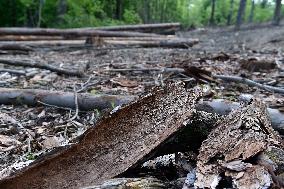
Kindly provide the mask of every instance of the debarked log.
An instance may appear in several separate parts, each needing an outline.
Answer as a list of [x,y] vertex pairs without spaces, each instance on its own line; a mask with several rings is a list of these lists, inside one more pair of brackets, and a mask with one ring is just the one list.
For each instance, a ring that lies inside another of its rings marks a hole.
[[145,161],[145,157],[152,153],[156,148],[168,138],[184,127],[184,124],[191,116],[195,110],[195,104],[201,96],[201,92],[194,89],[187,91],[182,84],[171,84],[161,88],[155,88],[148,94],[110,114],[105,116],[93,127],[87,130],[83,135],[79,143],[73,145],[63,151],[47,156],[43,159],[38,161],[17,173],[0,181],[0,188],[11,189],[19,188],[23,189],[50,188],[78,188],[87,186],[100,184],[105,180],[115,177],[140,161]]
[[24,35],[29,35],[50,36],[58,36],[71,37],[90,36],[111,37],[152,37],[159,36],[161,35],[153,34],[136,32],[122,31],[112,31],[96,30],[76,29],[78,30],[70,29],[62,29],[46,28],[48,29],[40,28],[0,28],[0,35],[19,35],[23,36]]

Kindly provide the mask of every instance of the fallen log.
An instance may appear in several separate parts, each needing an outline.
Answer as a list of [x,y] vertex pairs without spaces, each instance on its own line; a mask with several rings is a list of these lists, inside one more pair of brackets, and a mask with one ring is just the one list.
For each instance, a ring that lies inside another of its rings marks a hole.
[[136,32],[116,31],[112,31],[94,30],[90,30],[78,29],[74,30],[70,29],[58,29],[30,28],[0,28],[0,35],[19,35],[23,36],[24,35],[29,35],[50,36],[55,36],[74,37],[89,36],[110,37],[155,37],[160,35],[154,34],[142,33]]
[[101,184],[105,180],[115,177],[140,161],[144,161],[154,150],[160,144],[175,133],[184,126],[184,122],[193,114],[196,102],[201,96],[200,92],[193,90],[187,91],[182,84],[170,84],[162,89],[157,88],[147,95],[109,115],[107,115],[98,122],[95,127],[88,129],[82,137],[79,143],[73,145],[62,151],[46,157],[33,164],[14,175],[6,178],[0,181],[0,188],[10,189],[19,188],[25,189],[48,188],[78,188],[86,186]]
[[99,30],[114,31],[133,31],[150,33],[169,34],[173,34],[181,28],[181,24],[179,23],[158,23],[156,24],[147,24],[129,25],[111,26],[102,27],[92,28],[85,28],[83,29],[91,30],[95,29]]
[[24,51],[28,51],[26,52],[30,51],[34,51],[33,50],[31,47],[23,45],[15,44],[0,44],[0,50],[13,50]]
[[[74,109],[76,108],[75,101],[75,97],[74,93],[70,92],[51,91],[47,90],[27,89],[18,89],[0,88],[0,104],[8,104],[21,105],[23,104],[31,106],[36,106],[42,103],[57,107],[65,108]],[[78,106],[79,110],[96,110],[94,109],[100,110],[113,108],[116,106],[127,103],[135,99],[133,96],[106,95],[94,95],[87,93],[81,94],[83,93],[77,93],[78,101]]]
[[71,40],[66,38],[65,38],[61,36],[40,36],[26,35],[20,36],[22,35],[0,35],[0,39],[1,43],[3,41],[34,41],[51,40]]
[[5,28],[0,28],[0,35],[21,35],[20,32],[23,35],[27,35],[28,32],[29,34],[31,29],[33,32],[31,33],[47,33],[57,31],[79,32],[92,32],[96,33],[96,31],[126,31],[144,32],[155,33],[155,32],[159,33],[174,34],[174,32],[179,30],[182,24],[178,23],[159,23],[157,24],[148,24],[128,25],[113,26],[99,27],[82,28],[64,29],[55,29],[47,28],[49,29],[39,28],[32,28],[34,29],[29,28],[25,28],[21,27],[17,28],[18,27],[11,28],[13,27]]
[[[72,109],[76,109],[74,98],[74,93],[70,92],[54,91],[41,90],[31,89],[20,89],[0,88],[0,104],[15,105],[21,105],[23,104],[31,106],[35,106],[40,105],[39,101],[40,102],[53,106],[64,108]],[[94,95],[87,93],[78,93],[78,106],[79,110],[86,111],[91,111],[96,109],[100,110],[112,108],[119,105],[128,103],[138,97],[135,96],[130,96],[108,95]],[[197,105],[197,110],[222,115],[228,115],[231,111],[240,107],[240,104],[238,103],[227,101],[223,99],[217,99],[210,101],[205,101]],[[268,108],[269,113],[273,128],[279,132],[280,134],[284,135],[284,114],[276,109]],[[22,72],[18,73],[21,74]]]
[[110,45],[127,46],[139,46],[145,48],[159,47],[164,48],[187,48],[191,47],[199,42],[199,40],[197,39],[181,39],[182,38],[178,39],[161,40],[153,41],[134,41],[136,40],[130,41],[115,41],[113,40],[105,41],[105,43]]
[[29,67],[37,68],[49,70],[55,72],[59,74],[65,74],[63,75],[73,76],[82,77],[83,75],[83,73],[79,71],[68,70],[60,68],[44,63],[29,62],[13,60],[4,59],[0,59],[0,63],[3,64],[14,66],[18,66]]

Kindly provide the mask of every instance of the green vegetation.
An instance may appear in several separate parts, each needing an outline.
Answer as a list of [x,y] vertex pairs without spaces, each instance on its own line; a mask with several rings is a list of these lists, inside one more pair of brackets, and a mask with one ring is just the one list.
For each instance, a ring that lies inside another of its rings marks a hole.
[[[173,22],[181,22],[185,27],[192,26],[205,26],[209,24],[213,0],[0,0],[0,27],[18,26],[39,27],[56,27],[60,28],[79,27],[86,27],[106,25],[133,24],[146,23]],[[216,2],[213,21],[215,25],[221,25],[234,24],[236,20],[240,0],[214,0]],[[252,21],[258,23],[272,20],[274,12],[275,3],[273,1],[261,0],[254,0],[254,5]],[[252,9],[253,0],[247,0],[244,18],[244,22],[248,22]],[[231,20],[228,20],[231,11]]]

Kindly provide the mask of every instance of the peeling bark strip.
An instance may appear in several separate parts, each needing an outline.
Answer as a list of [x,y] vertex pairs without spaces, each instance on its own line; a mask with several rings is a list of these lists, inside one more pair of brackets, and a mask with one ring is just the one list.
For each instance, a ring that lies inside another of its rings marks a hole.
[[[233,111],[222,121],[218,125],[209,135],[207,139],[203,142],[199,152],[197,164],[197,180],[195,183],[195,187],[200,188],[214,188],[218,187],[220,180],[225,179],[223,175],[230,177],[232,181],[225,187],[234,188],[247,188],[254,189],[267,188],[272,185],[272,180],[273,176],[266,169],[267,167],[257,161],[260,153],[266,150],[270,147],[283,147],[282,140],[280,136],[272,128],[266,107],[259,99],[254,99],[250,104],[245,107]],[[267,164],[271,164],[268,160]]]
[[77,188],[95,184],[99,184],[105,180],[112,178],[128,169],[148,154],[169,137],[183,127],[183,123],[190,117],[195,110],[195,103],[201,96],[200,91],[191,90],[187,91],[182,84],[170,84],[162,89],[158,88],[154,89],[151,93],[124,107],[112,114],[103,118],[94,128],[90,128],[83,136],[81,141],[62,152],[54,155],[32,165],[13,176],[0,181],[0,188],[7,189],[15,189],[19,188],[23,189],[40,188]]
[[[76,105],[75,104],[75,100],[74,93],[69,92],[55,91],[40,90],[32,89],[16,89],[0,88],[0,104],[5,104],[9,105],[11,104],[16,105],[20,105],[25,104],[31,106],[35,106],[40,104],[40,102],[53,106],[65,108],[75,109]],[[78,99],[78,106],[79,110],[101,110],[109,108],[113,108],[113,106],[117,106],[123,104],[125,104],[131,101],[136,97],[132,96],[108,95],[94,95],[87,93],[77,93]]]

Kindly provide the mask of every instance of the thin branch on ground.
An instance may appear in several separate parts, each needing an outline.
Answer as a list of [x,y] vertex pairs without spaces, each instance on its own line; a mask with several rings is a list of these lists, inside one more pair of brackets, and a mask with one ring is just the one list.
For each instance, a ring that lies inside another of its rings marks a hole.
[[211,75],[215,78],[220,79],[226,81],[232,82],[236,82],[246,84],[253,87],[257,87],[261,89],[267,90],[268,91],[277,93],[284,94],[284,88],[274,87],[269,85],[261,84],[249,79],[237,76],[218,75],[213,75],[215,74]]
[[83,75],[83,73],[78,71],[67,70],[50,65],[45,63],[39,62],[40,63],[33,62],[29,62],[13,60],[4,59],[0,59],[0,63],[13,66],[17,66],[30,67],[44,69],[49,70],[55,72],[59,74],[65,74],[63,75],[73,76],[82,77]]

